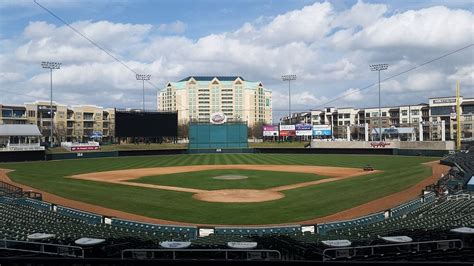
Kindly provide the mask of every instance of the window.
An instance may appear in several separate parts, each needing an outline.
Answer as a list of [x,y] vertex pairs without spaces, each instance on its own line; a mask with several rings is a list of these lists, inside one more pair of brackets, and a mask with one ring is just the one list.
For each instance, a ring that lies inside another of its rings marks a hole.
[[338,117],[340,119],[344,118],[343,117],[343,114],[339,114]]
[[452,109],[452,107],[450,106],[443,106],[439,107],[431,107],[431,115],[449,115],[451,113]]
[[419,115],[419,110],[411,110],[411,114],[414,115]]
[[402,118],[402,123],[407,123],[408,121],[408,119],[406,118]]
[[35,117],[36,116],[36,112],[31,110],[29,111],[28,112],[28,116],[31,117]]
[[370,113],[365,113],[365,117],[370,117]]
[[418,123],[419,121],[419,119],[417,118],[413,118],[412,121],[414,123]]
[[372,115],[372,117],[378,117],[378,112],[373,112]]
[[343,125],[343,123],[344,122],[340,121],[339,120],[338,125]]
[[469,116],[468,115],[464,116],[465,119],[463,120],[468,121],[472,121],[472,117],[470,114]]
[[464,129],[467,130],[472,129],[472,124],[464,124]]
[[407,110],[402,110],[401,114],[402,112],[402,116],[407,116],[408,112]]
[[382,116],[384,117],[387,116],[386,112],[382,112]]
[[350,114],[344,114],[344,118],[350,118]]

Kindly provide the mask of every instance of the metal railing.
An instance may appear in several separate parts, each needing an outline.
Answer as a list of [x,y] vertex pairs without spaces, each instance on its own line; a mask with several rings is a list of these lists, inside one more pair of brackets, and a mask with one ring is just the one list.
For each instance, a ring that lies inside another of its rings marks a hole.
[[159,259],[185,260],[190,259],[197,260],[201,259],[206,260],[212,259],[223,260],[254,260],[258,261],[267,260],[265,261],[274,260],[281,260],[281,253],[277,250],[264,250],[242,249],[126,249],[121,251],[121,258],[124,259],[161,260]]
[[439,240],[418,242],[414,242],[390,244],[366,246],[351,247],[329,248],[322,251],[323,261],[338,259],[358,257],[362,256],[367,257],[389,255],[394,253],[390,251],[394,249],[397,251],[393,254],[402,256],[406,254],[415,253],[426,251],[436,250],[463,249],[463,242],[459,239],[453,239],[449,240]]
[[44,243],[38,242],[28,241],[24,241],[8,240],[4,239],[0,241],[0,250],[6,250],[26,252],[42,254],[54,255],[67,257],[84,258],[84,251],[81,247],[75,246],[64,245]]

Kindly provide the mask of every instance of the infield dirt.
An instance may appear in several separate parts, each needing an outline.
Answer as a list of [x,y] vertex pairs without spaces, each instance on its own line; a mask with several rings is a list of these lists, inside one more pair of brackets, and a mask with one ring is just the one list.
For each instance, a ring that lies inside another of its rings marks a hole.
[[[292,165],[248,165],[237,164],[233,165],[208,165],[186,166],[148,168],[119,170],[89,173],[71,176],[69,178],[89,180],[126,185],[175,191],[195,193],[193,199],[212,202],[241,203],[260,202],[281,199],[284,195],[281,191],[315,185],[323,183],[331,182],[357,176],[375,173],[380,171],[363,171],[363,169],[338,167],[316,166]],[[145,176],[151,176],[210,170],[226,170],[228,169],[247,170],[276,171],[294,173],[309,173],[324,176],[331,176],[331,178],[270,188],[265,190],[245,189],[202,190],[198,189],[139,183],[130,181]]]

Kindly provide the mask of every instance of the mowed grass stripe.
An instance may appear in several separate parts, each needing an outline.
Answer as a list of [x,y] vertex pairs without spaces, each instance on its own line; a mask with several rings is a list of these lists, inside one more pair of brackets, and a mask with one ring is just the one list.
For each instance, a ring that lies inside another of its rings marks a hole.
[[[312,181],[321,180],[329,177],[326,177],[308,173],[293,173],[274,171],[246,170],[233,169],[227,170],[210,170],[188,173],[190,172],[163,175],[147,176],[132,180],[134,182],[158,185],[173,186],[200,189],[208,190],[225,189],[265,189],[273,187],[281,186]],[[237,180],[221,180],[215,179],[213,177],[224,176],[227,175],[242,175],[248,178],[245,179]]]
[[[394,193],[412,186],[431,174],[431,169],[419,164],[436,158],[391,156],[339,155],[259,154],[216,154],[214,155],[175,155],[140,157],[87,159],[7,164],[0,164],[0,168],[15,169],[10,175],[13,180],[63,197],[155,218],[187,222],[219,224],[250,224],[291,223],[327,215]],[[338,166],[359,168],[370,163],[373,167],[385,172],[356,177],[334,182],[284,191],[285,198],[269,202],[242,204],[213,203],[194,200],[191,193],[159,190],[89,181],[63,178],[74,174],[99,171],[161,166],[208,164],[212,161],[222,164],[230,162],[240,164],[266,164],[271,163],[281,165],[290,164]]]

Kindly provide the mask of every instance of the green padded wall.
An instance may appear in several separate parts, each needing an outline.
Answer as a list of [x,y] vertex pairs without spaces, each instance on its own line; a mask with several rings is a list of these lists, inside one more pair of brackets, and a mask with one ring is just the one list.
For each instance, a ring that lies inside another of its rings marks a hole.
[[247,131],[247,127],[246,123],[228,123],[220,125],[216,125],[208,123],[191,123],[189,127],[189,149],[200,149],[210,148],[214,149],[223,148],[248,148]]

